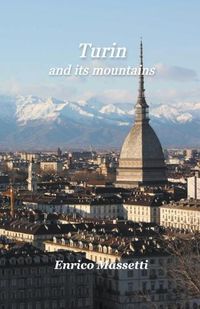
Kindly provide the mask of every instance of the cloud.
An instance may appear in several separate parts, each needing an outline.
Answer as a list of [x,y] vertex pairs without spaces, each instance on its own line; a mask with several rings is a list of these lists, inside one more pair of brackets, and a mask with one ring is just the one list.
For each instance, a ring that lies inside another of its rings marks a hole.
[[198,77],[196,71],[187,68],[176,66],[168,66],[164,64],[160,63],[159,63],[155,65],[156,70],[156,74],[155,76],[160,79],[172,80],[181,82],[192,81],[198,81]]

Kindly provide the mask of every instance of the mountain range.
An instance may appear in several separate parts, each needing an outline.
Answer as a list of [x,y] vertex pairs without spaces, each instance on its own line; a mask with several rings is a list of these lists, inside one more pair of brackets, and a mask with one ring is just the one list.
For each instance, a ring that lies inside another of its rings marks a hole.
[[[91,146],[98,149],[113,148],[119,149],[134,120],[134,104],[129,102],[110,104],[103,103],[94,98],[87,101],[81,101],[75,102],[50,98],[45,99],[35,96],[6,96],[0,95],[0,149],[18,150],[22,149],[29,150],[50,149],[58,147],[65,148],[76,149],[80,148],[85,149]],[[150,112],[151,124],[159,137],[164,147],[200,147],[200,103],[180,103],[175,105],[154,105],[150,106]]]

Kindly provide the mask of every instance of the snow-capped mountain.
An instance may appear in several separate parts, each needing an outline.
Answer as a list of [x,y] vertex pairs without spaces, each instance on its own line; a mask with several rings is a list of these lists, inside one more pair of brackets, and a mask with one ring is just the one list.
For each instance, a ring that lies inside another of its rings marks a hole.
[[107,114],[117,114],[122,115],[126,114],[126,112],[115,105],[113,104],[109,104],[104,106],[100,109],[100,113]]
[[[3,149],[7,148],[12,149],[33,149],[50,148],[59,146],[63,147],[82,148],[92,145],[96,147],[120,147],[125,136],[133,123],[134,113],[134,104],[129,102],[112,104],[105,104],[94,99],[83,101],[73,102],[66,100],[60,100],[53,98],[46,99],[34,96],[18,96],[14,97],[0,96],[0,147]],[[192,146],[196,147],[200,146],[200,103],[189,103],[170,105],[161,105],[151,106],[150,110],[151,114],[151,123],[156,131],[164,146]]]

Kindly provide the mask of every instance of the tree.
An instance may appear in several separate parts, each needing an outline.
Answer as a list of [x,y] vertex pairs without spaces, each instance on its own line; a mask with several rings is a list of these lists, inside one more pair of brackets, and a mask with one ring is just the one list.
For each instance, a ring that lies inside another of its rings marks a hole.
[[171,278],[176,282],[176,286],[177,292],[181,294],[186,298],[200,298],[200,234],[182,234],[184,233],[174,234],[172,233],[171,235],[168,235],[168,251],[172,257],[172,261],[170,267],[168,271]]

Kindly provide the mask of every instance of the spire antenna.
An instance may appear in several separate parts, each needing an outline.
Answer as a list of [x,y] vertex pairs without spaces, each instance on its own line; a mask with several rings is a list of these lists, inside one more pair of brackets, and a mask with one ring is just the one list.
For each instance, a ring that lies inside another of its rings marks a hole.
[[145,95],[144,82],[144,78],[143,59],[143,43],[141,38],[140,45],[140,58],[139,77],[139,85],[137,102],[135,106],[135,121],[145,123],[149,121],[148,109],[148,105],[146,102]]
[[140,72],[139,77],[140,75],[139,82],[139,96],[140,98],[144,98],[144,93],[145,91],[144,86],[144,82],[143,67],[143,44],[142,39],[141,37],[140,46]]

